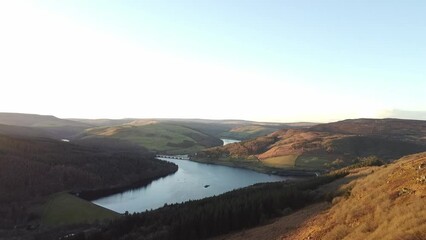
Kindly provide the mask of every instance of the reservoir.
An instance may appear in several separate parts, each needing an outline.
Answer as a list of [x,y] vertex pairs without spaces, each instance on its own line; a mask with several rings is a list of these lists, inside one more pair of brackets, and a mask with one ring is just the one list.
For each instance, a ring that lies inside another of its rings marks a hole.
[[221,139],[223,141],[223,145],[226,145],[232,143],[240,142],[240,140],[230,139],[223,139],[225,138]]
[[190,200],[194,200],[221,194],[231,190],[248,186],[256,183],[282,181],[290,178],[286,177],[264,174],[248,170],[223,166],[193,162],[188,160],[183,160],[159,158],[159,159],[175,163],[179,167],[177,172],[168,176],[154,181],[148,185],[137,189],[130,190],[95,200],[91,202],[120,213],[127,211],[130,213],[159,208],[166,204],[178,203]]

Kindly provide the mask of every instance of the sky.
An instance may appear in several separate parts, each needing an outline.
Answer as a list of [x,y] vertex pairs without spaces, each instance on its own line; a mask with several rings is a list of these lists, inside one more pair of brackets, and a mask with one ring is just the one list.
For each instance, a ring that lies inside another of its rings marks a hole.
[[294,122],[299,121],[325,122],[351,118],[379,118],[388,117],[426,119],[426,6],[426,1],[358,0],[257,0],[181,0],[167,1],[159,0],[143,1],[75,0],[59,1],[53,0],[27,1],[0,1],[0,112],[15,112],[45,114],[65,118],[177,118],[242,119],[260,121]]

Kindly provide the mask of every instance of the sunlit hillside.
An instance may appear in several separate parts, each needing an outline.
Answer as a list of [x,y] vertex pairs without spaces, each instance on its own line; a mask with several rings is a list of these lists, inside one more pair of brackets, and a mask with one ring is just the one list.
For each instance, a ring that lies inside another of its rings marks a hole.
[[77,138],[80,140],[91,139],[105,139],[110,138],[122,140],[139,145],[155,152],[173,154],[185,154],[199,151],[207,147],[218,146],[223,144],[221,140],[201,132],[190,128],[173,124],[165,123],[154,121],[135,121],[130,123],[117,126],[93,128],[88,130]]
[[422,153],[404,157],[393,163],[377,167],[368,167],[345,169],[350,173],[345,177],[320,187],[317,191],[325,193],[327,201],[314,204],[304,208],[286,216],[277,218],[262,226],[218,237],[214,240],[244,240],[267,239],[293,240],[308,239],[335,240],[365,240],[385,239],[421,240],[426,239],[426,153]]
[[341,187],[345,194],[333,199],[333,204],[330,209],[308,220],[295,232],[283,237],[283,239],[360,239],[404,239],[419,240],[426,239],[426,153],[405,157],[387,166],[372,168],[364,173],[368,176],[363,176]]
[[[293,169],[315,169],[319,170],[336,169],[356,163],[357,159],[370,156],[376,156],[385,160],[392,160],[408,154],[425,151],[424,132],[426,128],[426,121],[394,120],[379,120],[348,120],[341,122],[319,125],[306,129],[289,129],[280,130],[266,136],[224,146],[208,149],[198,153],[195,158],[200,161],[205,161],[228,165],[242,166],[255,169],[264,168]],[[379,127],[381,122],[384,127]]]

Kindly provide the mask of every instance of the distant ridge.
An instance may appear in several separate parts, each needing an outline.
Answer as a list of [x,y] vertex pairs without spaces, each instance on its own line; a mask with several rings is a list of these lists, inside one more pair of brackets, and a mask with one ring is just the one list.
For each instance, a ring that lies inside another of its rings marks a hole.
[[26,114],[22,113],[0,113],[0,124],[1,124],[30,127],[50,127],[69,126],[90,127],[94,125],[65,119],[61,119],[51,115]]
[[[53,138],[55,139],[70,138],[85,130],[85,129],[93,127],[93,125],[85,123],[62,119],[49,115],[28,114],[16,113],[0,113],[0,124],[14,126],[15,131],[24,137],[27,132],[28,136],[41,135]],[[3,131],[7,131],[12,134],[10,126],[8,131],[5,126],[3,126]],[[26,127],[26,130],[22,129],[18,129],[17,127]]]
[[0,124],[0,135],[4,135],[22,137],[50,137],[48,133],[45,131],[35,128],[19,126]]
[[310,130],[317,131],[345,134],[367,135],[372,136],[379,136],[392,139],[409,141],[426,144],[426,121],[422,120],[409,120],[392,118],[380,119],[350,119],[331,123],[321,124],[311,127]]

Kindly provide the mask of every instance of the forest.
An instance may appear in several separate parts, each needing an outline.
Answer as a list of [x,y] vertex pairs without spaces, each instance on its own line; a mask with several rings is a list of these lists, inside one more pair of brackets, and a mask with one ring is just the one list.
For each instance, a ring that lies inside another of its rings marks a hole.
[[29,208],[33,203],[50,194],[63,191],[79,192],[83,190],[90,190],[109,189],[130,187],[177,171],[177,166],[171,163],[155,160],[154,155],[141,148],[113,140],[104,140],[100,142],[89,142],[71,143],[45,138],[28,138],[0,135],[0,213],[1,217],[0,224],[3,228],[11,228],[16,225],[23,224],[28,220]]

